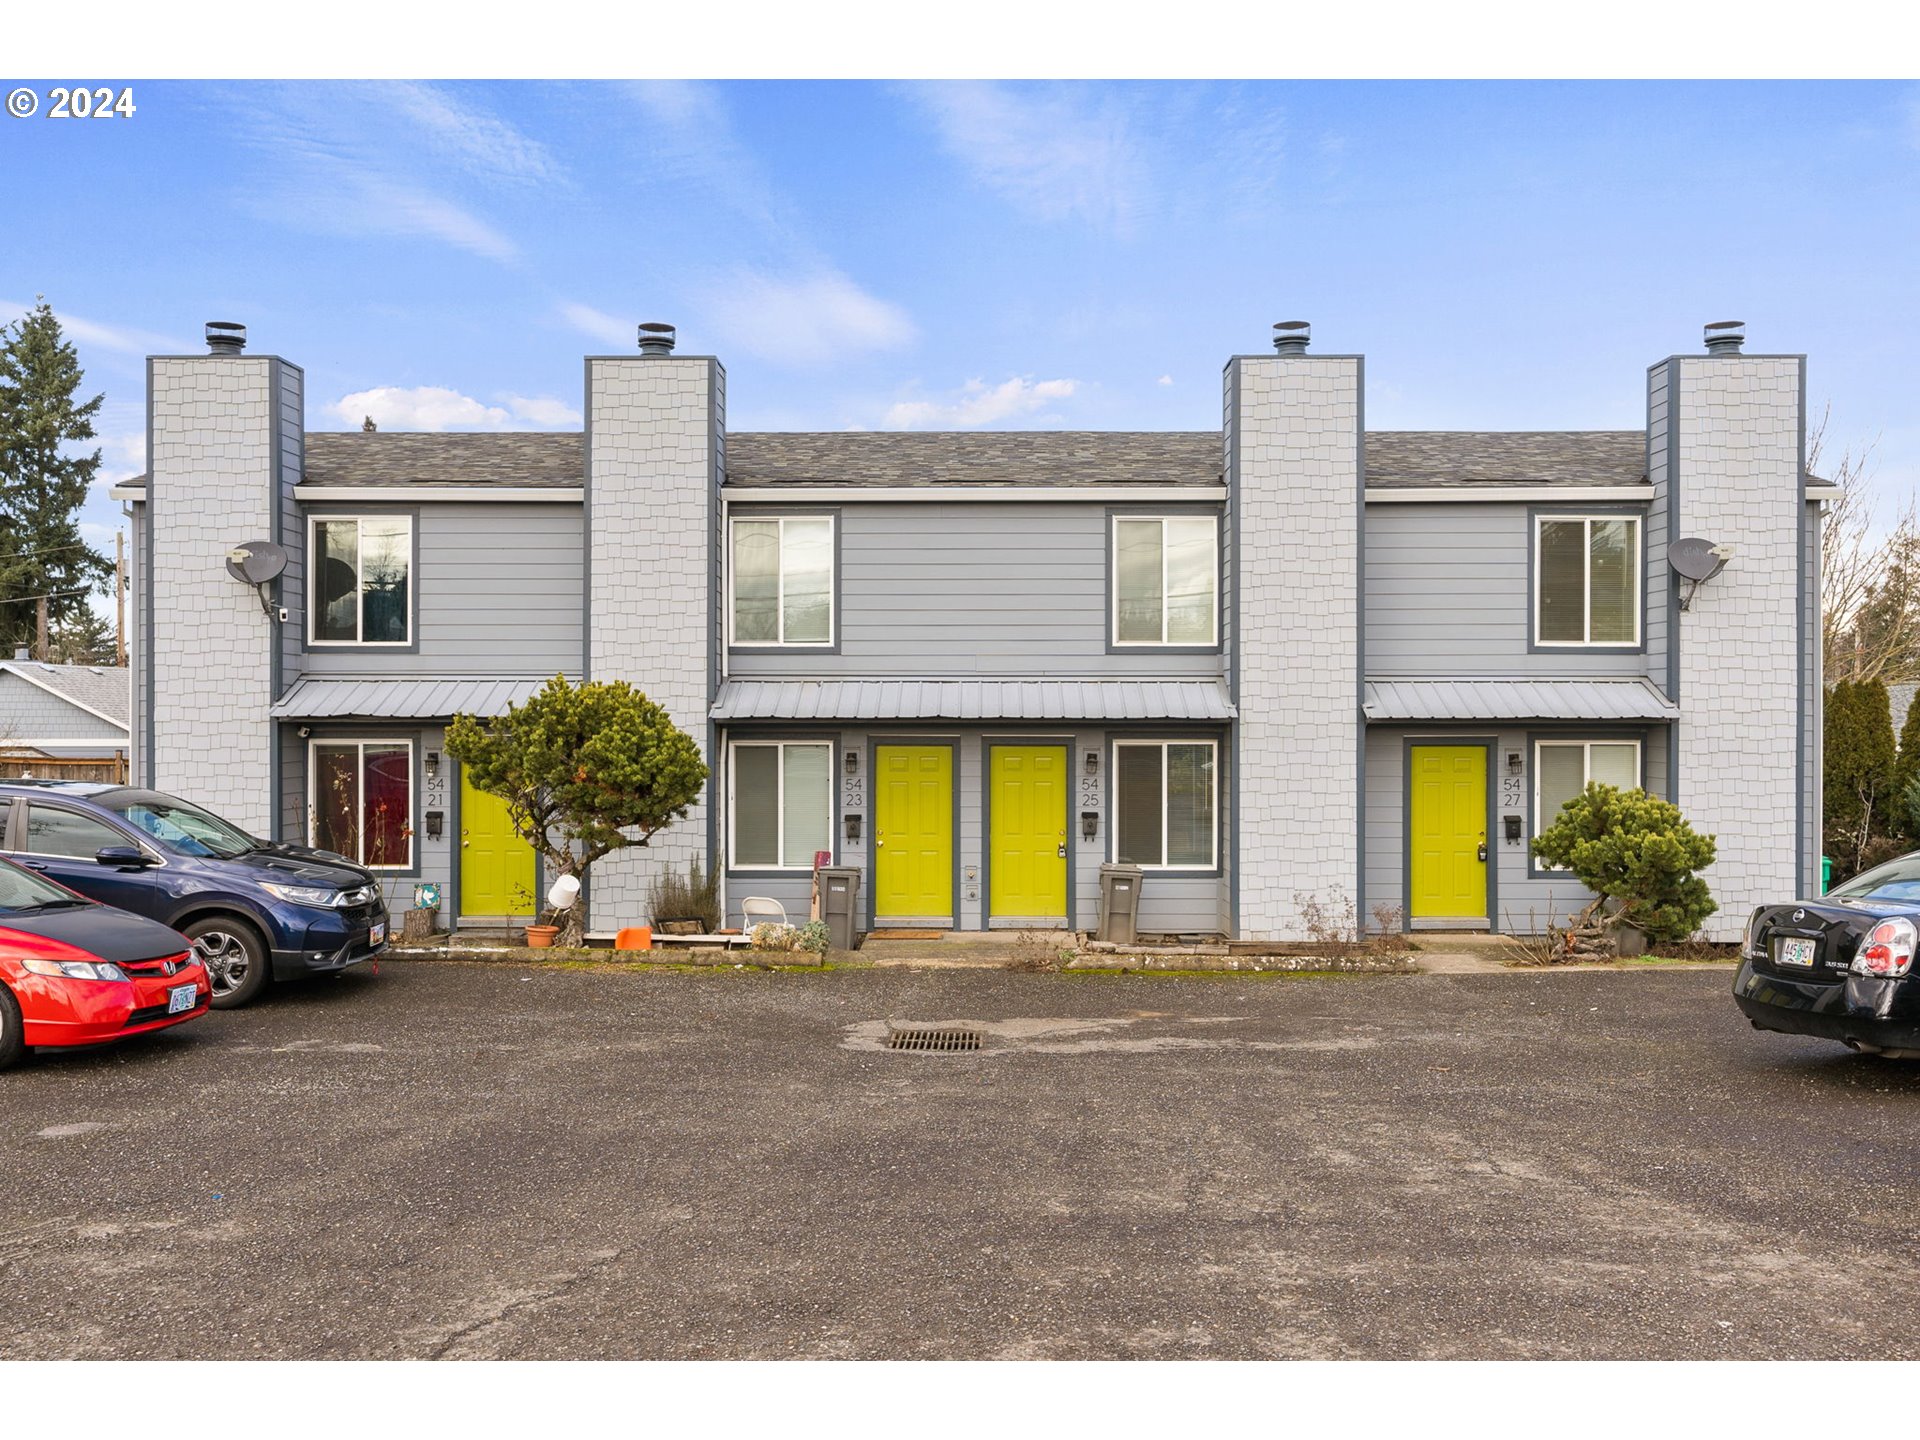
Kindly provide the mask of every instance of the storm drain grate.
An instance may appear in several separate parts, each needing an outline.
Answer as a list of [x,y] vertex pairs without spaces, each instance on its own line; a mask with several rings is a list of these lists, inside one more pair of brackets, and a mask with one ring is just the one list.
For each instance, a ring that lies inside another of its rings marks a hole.
[[889,1027],[885,1042],[885,1049],[900,1051],[947,1053],[977,1051],[982,1048],[982,1037],[979,1031],[963,1028]]

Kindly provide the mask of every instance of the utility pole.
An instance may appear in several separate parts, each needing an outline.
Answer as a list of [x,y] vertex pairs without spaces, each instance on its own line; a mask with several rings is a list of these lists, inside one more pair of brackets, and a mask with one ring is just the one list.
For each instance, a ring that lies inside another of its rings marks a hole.
[[116,606],[115,638],[116,644],[116,663],[123,668],[127,665],[127,657],[124,628],[125,594],[124,563],[124,549],[125,531],[116,530],[115,586]]
[[44,663],[48,659],[49,649],[49,605],[47,596],[43,595],[36,599],[36,643],[35,658]]

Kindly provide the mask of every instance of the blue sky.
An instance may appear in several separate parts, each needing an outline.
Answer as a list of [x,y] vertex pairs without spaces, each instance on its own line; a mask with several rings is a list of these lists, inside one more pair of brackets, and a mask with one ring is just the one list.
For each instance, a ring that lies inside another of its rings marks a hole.
[[[1703,321],[1745,318],[1752,350],[1808,352],[1813,410],[1830,404],[1836,443],[1877,441],[1882,487],[1903,494],[1920,481],[1920,87],[1893,83],[1071,83],[1066,84],[136,83],[132,120],[0,120],[0,180],[16,202],[0,248],[0,301],[11,314],[43,292],[64,317],[107,408],[102,428],[108,479],[140,471],[143,355],[198,349],[203,320],[244,321],[253,345],[306,367],[310,428],[346,428],[371,410],[386,428],[577,427],[582,354],[630,351],[637,320],[676,322],[682,348],[724,358],[734,428],[1206,428],[1219,424],[1219,369],[1227,354],[1265,348],[1273,320],[1311,319],[1317,349],[1366,353],[1374,428],[1607,428],[1640,426],[1645,365],[1698,344]],[[87,516],[108,544],[119,508],[99,495]]]

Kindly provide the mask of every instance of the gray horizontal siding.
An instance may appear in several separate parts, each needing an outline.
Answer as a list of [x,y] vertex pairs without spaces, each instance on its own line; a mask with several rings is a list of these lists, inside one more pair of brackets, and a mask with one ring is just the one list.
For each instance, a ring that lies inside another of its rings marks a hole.
[[[1647,606],[1649,653],[1587,653],[1576,650],[1529,651],[1531,592],[1529,506],[1519,503],[1418,504],[1369,507],[1365,521],[1366,657],[1370,676],[1664,676],[1664,616],[1656,627]],[[1649,531],[1646,563],[1649,598],[1665,598],[1655,581],[1666,574],[1664,550]]]
[[[1151,648],[1108,654],[1107,507],[1099,503],[937,504],[853,503],[840,506],[839,653],[737,649],[728,656],[728,672],[742,676],[796,675],[822,678],[900,674],[946,677],[1046,674],[1061,678],[1095,678],[1111,675],[1216,676],[1225,673],[1220,653],[1173,654]],[[734,516],[757,514],[756,507],[734,506]]]
[[[580,506],[561,504],[433,504],[416,506],[418,573],[414,578],[417,651],[306,646],[304,594],[295,597],[286,628],[293,644],[284,682],[298,675],[455,676],[579,674],[583,657],[582,518]],[[297,524],[298,545],[305,546],[306,515],[314,513],[374,514],[406,506],[306,506]]]
[[124,747],[128,739],[128,730],[70,703],[12,673],[0,672],[0,746],[43,739],[101,739]]

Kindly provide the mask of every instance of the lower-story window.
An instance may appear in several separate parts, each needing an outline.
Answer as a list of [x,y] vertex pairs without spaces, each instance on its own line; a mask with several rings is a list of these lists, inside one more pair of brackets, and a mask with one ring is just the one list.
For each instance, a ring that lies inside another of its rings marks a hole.
[[824,742],[736,742],[731,746],[730,787],[730,864],[736,868],[810,870],[816,853],[832,849],[832,746]]
[[1567,740],[1540,740],[1536,746],[1535,781],[1535,833],[1552,825],[1564,804],[1581,793],[1590,781],[1625,789],[1641,788],[1641,746],[1638,740]]
[[1212,869],[1216,863],[1216,744],[1211,741],[1121,741],[1115,745],[1114,859],[1150,868]]
[[371,869],[411,869],[412,865],[412,742],[403,740],[328,740],[310,741],[310,841],[316,847],[343,855]]

